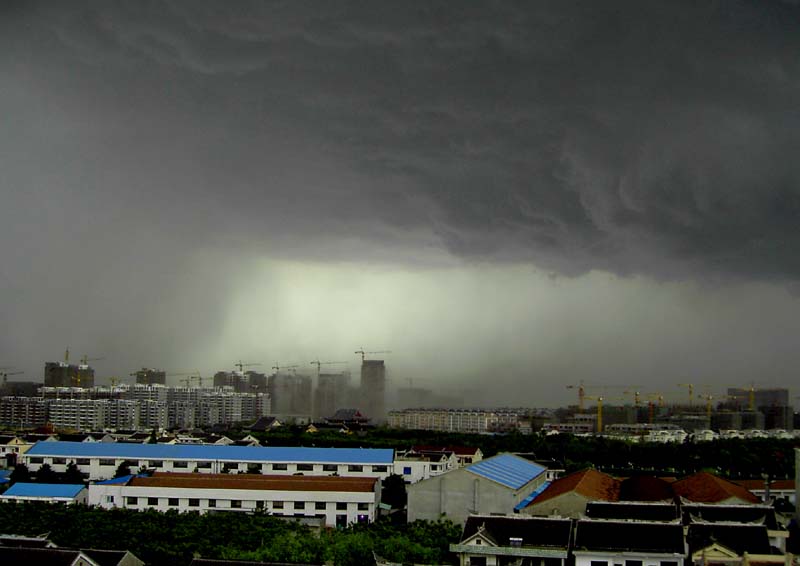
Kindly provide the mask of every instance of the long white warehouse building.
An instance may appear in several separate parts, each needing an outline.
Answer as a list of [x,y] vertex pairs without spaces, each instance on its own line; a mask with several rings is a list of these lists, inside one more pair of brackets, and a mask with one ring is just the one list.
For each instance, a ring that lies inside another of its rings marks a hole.
[[91,443],[56,441],[41,441],[31,447],[20,459],[33,472],[48,463],[55,472],[65,472],[68,464],[73,461],[91,480],[107,479],[113,477],[119,465],[126,461],[133,472],[142,467],[159,472],[196,472],[212,474],[255,471],[271,475],[302,475],[353,477],[375,477],[383,479],[393,472],[394,449],[289,447],[273,447],[161,444],[109,443]]
[[90,484],[87,503],[105,508],[122,508],[140,510],[152,509],[162,511],[173,509],[182,512],[192,511],[202,513],[262,511],[277,516],[318,519],[327,526],[345,526],[352,523],[374,522],[380,500],[381,483],[377,477],[367,478],[342,477],[238,475],[223,474],[205,475],[190,473],[156,473],[151,476],[131,476]]

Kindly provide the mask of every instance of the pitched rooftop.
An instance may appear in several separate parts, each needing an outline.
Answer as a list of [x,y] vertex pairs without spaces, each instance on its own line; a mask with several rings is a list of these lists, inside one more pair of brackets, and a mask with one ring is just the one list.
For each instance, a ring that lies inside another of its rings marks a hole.
[[478,462],[465,467],[464,469],[474,474],[496,482],[513,489],[521,488],[540,475],[545,472],[545,468],[539,465],[509,453],[504,453]]
[[59,498],[74,498],[86,487],[81,484],[57,484],[17,482],[10,487],[3,495],[3,497],[11,497],[9,496],[24,497]]
[[574,551],[630,552],[638,552],[672,554],[685,554],[684,545],[683,527],[676,523],[623,522],[613,521],[580,520],[576,522]]
[[36,443],[24,456],[85,457],[114,458],[121,459],[149,459],[212,460],[238,462],[313,462],[355,464],[393,464],[394,451],[390,449],[360,448],[272,447],[175,444],[93,443],[49,441]]
[[693,502],[706,503],[719,503],[734,498],[750,503],[757,504],[762,502],[755,495],[740,485],[706,472],[699,472],[673,483],[672,488],[676,495]]
[[512,538],[520,539],[524,547],[551,548],[568,549],[571,531],[571,520],[565,519],[511,516],[471,515],[467,519],[461,540],[466,540],[482,529],[487,536],[500,546],[510,546]]
[[586,507],[586,516],[591,519],[633,520],[665,522],[676,521],[678,517],[678,507],[671,503],[639,503],[623,502],[589,501]]
[[529,504],[534,505],[573,491],[590,499],[609,501],[617,501],[619,497],[619,489],[620,481],[609,475],[592,469],[586,469],[553,481],[550,486]]

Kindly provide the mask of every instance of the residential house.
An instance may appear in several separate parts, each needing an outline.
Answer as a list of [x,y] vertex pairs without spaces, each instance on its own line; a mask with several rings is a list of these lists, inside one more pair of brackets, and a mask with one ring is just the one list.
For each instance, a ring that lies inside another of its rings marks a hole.
[[483,459],[483,454],[480,448],[476,447],[458,446],[459,445],[449,446],[418,445],[412,447],[410,452],[420,453],[441,452],[450,452],[454,454],[459,467],[475,463]]
[[573,546],[574,566],[684,566],[687,551],[683,533],[683,526],[677,523],[598,520],[576,520]]
[[519,511],[523,514],[541,516],[551,515],[575,518],[579,518],[584,514],[588,502],[595,501],[615,501],[619,500],[620,481],[604,473],[591,469],[586,469],[553,481],[549,486],[530,501]]
[[706,472],[700,472],[672,483],[672,489],[675,495],[687,501],[698,503],[729,504],[741,504],[750,505],[762,503],[758,497],[740,485]]
[[693,523],[688,526],[686,538],[689,550],[689,556],[693,565],[704,566],[709,564],[734,566],[742,564],[746,556],[753,562],[755,556],[781,556],[781,563],[783,553],[776,551],[771,547],[766,525],[721,523]]
[[450,551],[458,555],[460,566],[500,566],[514,564],[521,564],[541,566],[565,566],[568,557],[572,528],[572,522],[568,519],[559,519],[513,516],[472,515],[467,518],[460,543],[450,545]]

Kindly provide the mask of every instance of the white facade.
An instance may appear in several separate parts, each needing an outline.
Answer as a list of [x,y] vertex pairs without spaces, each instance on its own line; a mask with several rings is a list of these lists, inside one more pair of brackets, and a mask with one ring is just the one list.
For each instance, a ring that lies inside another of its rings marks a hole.
[[201,487],[177,487],[97,483],[89,485],[88,504],[105,508],[121,508],[141,510],[152,509],[164,512],[172,509],[181,512],[250,512],[261,511],[283,517],[302,517],[323,519],[326,526],[334,527],[360,522],[373,522],[377,516],[380,499],[380,482],[375,478],[372,491],[348,490],[346,485],[336,488],[335,483],[344,484],[348,483],[327,480],[334,486],[328,491],[316,490],[279,489],[240,489],[232,487],[237,477],[220,481],[224,487],[210,489]]

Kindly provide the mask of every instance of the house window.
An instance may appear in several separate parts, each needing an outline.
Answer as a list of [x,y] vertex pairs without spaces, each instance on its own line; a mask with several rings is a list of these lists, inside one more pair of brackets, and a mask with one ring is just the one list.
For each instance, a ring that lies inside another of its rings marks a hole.
[[388,467],[384,465],[376,465],[372,467],[373,472],[383,473],[388,471]]
[[345,502],[337,502],[336,505],[336,510],[347,510],[347,503]]
[[168,498],[168,505],[171,506],[178,506],[179,504],[179,499],[177,498]]
[[272,506],[274,510],[275,509],[284,509],[284,502],[282,501],[275,501]]
[[43,462],[43,458],[39,457],[31,457],[30,459],[30,463],[33,464],[42,464]]
[[215,508],[216,506],[216,500],[214,499],[209,499],[208,502],[208,507],[211,508]]
[[363,466],[361,465],[348,465],[348,472],[362,472],[363,470]]
[[200,462],[197,464],[197,468],[202,469],[210,469],[211,467],[211,462]]
[[235,508],[238,509],[242,508],[242,501],[240,500],[231,500],[231,508]]
[[304,463],[300,464],[297,464],[296,468],[298,472],[299,471],[313,471],[313,465],[311,464]]
[[106,503],[114,504],[114,496],[112,495],[106,495],[105,498]]
[[147,504],[150,506],[157,506],[158,504],[158,498],[156,497],[148,497],[147,500]]
[[591,561],[591,566],[608,566],[608,562],[606,561]]
[[136,506],[138,502],[138,498],[136,497],[126,497],[126,499],[127,505],[132,506]]
[[661,566],[678,566],[678,562],[674,561],[662,561],[661,564]]
[[174,461],[173,464],[173,468],[188,468],[188,462],[182,461]]
[[163,467],[163,461],[160,461],[156,460],[154,461],[150,461],[150,467],[157,468]]
[[296,510],[304,510],[305,508],[305,502],[297,501],[295,501],[293,505],[293,508]]
[[53,460],[53,464],[56,465],[61,465],[66,464],[66,459],[64,458],[54,458]]
[[99,461],[99,465],[102,466],[114,466],[115,464],[115,460],[113,459],[100,459]]
[[346,527],[347,525],[347,515],[343,514],[337,514],[336,517],[336,526],[339,527]]
[[264,507],[264,501],[256,501],[256,509],[263,509]]
[[189,508],[190,507],[199,507],[200,501],[199,499],[194,498],[190,498],[188,501]]
[[87,458],[78,458],[76,461],[76,465],[90,465],[90,460]]
[[273,464],[272,467],[273,471],[287,471],[288,469],[288,465],[286,464]]
[[326,472],[337,472],[339,467],[335,464],[324,464],[323,467],[323,471]]
[[326,508],[326,503],[324,502],[315,502],[315,510],[325,510]]
[[407,466],[403,468],[403,475],[411,475],[412,471],[412,468],[409,466]]
[[642,561],[640,560],[626,560],[626,566],[642,566]]
[[369,507],[369,504],[367,503],[358,503],[357,508],[360,511],[368,511]]

